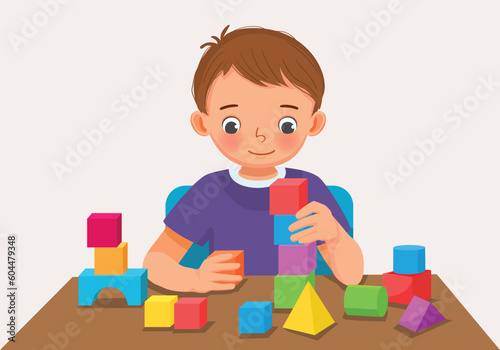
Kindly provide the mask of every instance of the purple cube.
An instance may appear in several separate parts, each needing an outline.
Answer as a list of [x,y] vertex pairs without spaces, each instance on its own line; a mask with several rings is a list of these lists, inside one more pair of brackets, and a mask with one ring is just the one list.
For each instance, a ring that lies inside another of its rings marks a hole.
[[122,213],[92,213],[87,220],[87,247],[97,248],[104,247],[117,247],[122,241]]
[[317,249],[316,242],[302,245],[280,245],[278,248],[279,263],[278,267],[279,271],[279,275],[307,275],[316,269],[317,264],[316,259],[316,251]]
[[434,325],[445,320],[442,314],[429,302],[416,296],[414,296],[401,318],[398,324],[414,332],[418,332],[424,329]]

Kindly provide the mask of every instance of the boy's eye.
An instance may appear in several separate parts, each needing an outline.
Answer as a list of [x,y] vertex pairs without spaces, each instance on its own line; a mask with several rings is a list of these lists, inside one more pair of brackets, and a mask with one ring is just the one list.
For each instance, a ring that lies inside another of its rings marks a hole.
[[293,133],[296,129],[297,125],[297,123],[295,119],[291,117],[283,117],[279,122],[279,128],[281,132],[285,134],[289,134]]
[[223,122],[222,126],[224,131],[229,134],[235,134],[240,128],[241,124],[239,120],[235,117],[228,117],[224,119]]

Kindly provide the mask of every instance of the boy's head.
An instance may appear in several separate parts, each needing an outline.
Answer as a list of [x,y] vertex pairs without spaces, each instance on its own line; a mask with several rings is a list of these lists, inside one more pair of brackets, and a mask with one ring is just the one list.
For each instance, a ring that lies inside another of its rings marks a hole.
[[195,73],[192,90],[198,109],[191,117],[192,126],[198,134],[211,137],[218,149],[230,160],[245,167],[256,168],[276,166],[293,158],[301,148],[307,136],[317,135],[325,125],[325,115],[319,110],[324,92],[324,78],[318,63],[309,51],[295,39],[286,33],[260,28],[241,28],[226,34],[227,26],[219,38],[213,37],[216,42],[204,44],[200,47],[210,46],[203,56]]

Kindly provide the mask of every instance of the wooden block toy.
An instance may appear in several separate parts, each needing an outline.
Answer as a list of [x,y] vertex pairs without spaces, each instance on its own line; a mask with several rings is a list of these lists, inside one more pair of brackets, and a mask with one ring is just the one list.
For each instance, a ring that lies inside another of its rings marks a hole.
[[443,321],[445,321],[445,318],[431,303],[416,296],[411,300],[411,301],[402,316],[398,324],[414,332],[418,332]]
[[269,188],[270,198],[270,215],[294,215],[303,207],[308,203],[308,185],[307,178],[283,178],[277,180],[271,184]]
[[335,323],[335,322],[323,303],[310,283],[308,282],[305,287],[286,321],[283,328],[308,334],[315,335]]
[[[239,263],[240,265],[241,266],[237,269],[232,271],[221,271],[218,273],[225,274],[240,275],[243,281],[244,275],[244,251],[242,250],[215,250],[208,256],[211,257],[224,254],[231,254],[234,256],[229,260],[225,262],[232,263]],[[221,283],[233,283],[236,285],[240,283],[241,281],[239,282],[218,282]]]
[[117,247],[122,241],[122,213],[92,213],[87,220],[87,247],[91,247],[95,248],[100,247]]
[[398,274],[418,274],[423,272],[426,270],[425,257],[425,247],[417,245],[401,245],[393,247],[393,271]]
[[274,245],[302,245],[298,241],[294,242],[291,241],[290,238],[291,235],[304,230],[310,227],[308,227],[292,232],[289,230],[289,226],[293,223],[297,221],[295,215],[274,215]]
[[95,261],[94,268],[94,273],[97,275],[123,275],[127,271],[128,267],[128,246],[127,242],[121,242],[118,247],[114,248],[95,248],[94,261]]
[[174,306],[175,312],[175,320],[174,329],[201,329],[207,322],[207,297],[200,297],[192,298],[184,297],[186,298],[181,298],[176,302]]
[[239,334],[265,334],[272,326],[272,302],[264,301],[248,301],[239,307]]
[[315,287],[315,271],[313,271],[307,275],[276,275],[274,278],[274,309],[289,309],[293,308],[304,288],[309,281],[313,288]]
[[175,317],[175,304],[178,300],[178,296],[174,295],[153,295],[146,300],[144,304],[144,327],[170,327],[174,325]]
[[410,275],[403,275],[392,272],[384,273],[383,276],[383,286],[387,289],[389,302],[399,303],[408,305],[415,295],[425,300],[431,299],[431,270],[427,270],[422,273]]
[[112,287],[121,291],[125,297],[129,306],[136,305],[142,305],[147,298],[148,294],[147,277],[147,269],[141,269],[129,269],[122,275],[95,275],[94,269],[86,269],[78,276],[78,291],[79,297],[78,306],[91,305],[95,302],[99,293],[103,288]]
[[307,275],[317,268],[317,249],[316,242],[307,244],[301,245],[279,245],[278,250],[278,271],[279,275]]
[[386,288],[382,286],[352,285],[348,285],[345,291],[344,298],[344,307],[346,315],[355,316],[380,317],[385,316],[388,306],[388,294]]

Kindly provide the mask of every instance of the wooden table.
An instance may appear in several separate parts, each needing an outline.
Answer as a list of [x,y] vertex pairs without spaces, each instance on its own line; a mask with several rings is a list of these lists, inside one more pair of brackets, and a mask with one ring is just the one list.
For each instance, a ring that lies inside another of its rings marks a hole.
[[[331,276],[316,276],[316,291],[330,312],[336,323],[316,336],[304,335],[281,328],[290,311],[273,310],[273,328],[265,335],[238,335],[238,308],[246,301],[273,301],[273,276],[249,276],[232,292],[208,293],[208,313],[209,323],[200,331],[184,331],[169,329],[147,329],[143,328],[144,316],[143,307],[128,307],[123,296],[117,291],[108,288],[102,291],[93,307],[77,307],[77,278],[72,278],[18,333],[15,343],[9,342],[4,349],[54,350],[59,349],[189,349],[280,349],[385,349],[389,350],[412,349],[498,349],[491,340],[444,284],[438,276],[432,275],[432,302],[448,320],[419,333],[414,333],[396,325],[405,310],[405,305],[391,304],[386,316],[381,319],[348,317],[344,314],[343,303],[344,287]],[[362,284],[381,285],[383,278],[379,275],[364,276]],[[151,284],[149,294],[173,294]],[[195,296],[191,293],[175,293],[181,296]]]

